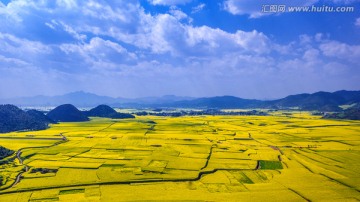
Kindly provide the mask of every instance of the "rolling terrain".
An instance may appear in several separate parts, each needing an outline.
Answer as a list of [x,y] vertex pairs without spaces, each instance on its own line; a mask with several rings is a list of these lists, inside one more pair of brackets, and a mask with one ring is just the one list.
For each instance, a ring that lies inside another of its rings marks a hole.
[[240,200],[263,201],[271,197],[279,201],[309,201],[330,200],[343,201],[360,200],[359,168],[360,122],[347,120],[325,120],[305,112],[286,112],[276,111],[267,116],[197,116],[175,117],[142,116],[131,119],[92,118],[87,122],[73,122],[54,124],[49,129],[40,131],[14,132],[1,135],[0,144],[17,153],[7,157],[8,162],[1,167],[0,174],[3,178],[0,195],[0,201],[40,201],[44,200],[79,201],[166,200],[179,200],[236,201]]

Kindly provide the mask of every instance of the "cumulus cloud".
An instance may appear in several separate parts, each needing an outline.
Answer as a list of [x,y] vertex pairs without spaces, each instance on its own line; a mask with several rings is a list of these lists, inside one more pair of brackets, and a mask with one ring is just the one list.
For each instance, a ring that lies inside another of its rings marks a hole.
[[187,45],[191,48],[198,50],[203,54],[206,53],[225,54],[236,51],[243,53],[247,52],[260,54],[262,53],[266,53],[271,51],[271,43],[266,36],[262,33],[257,31],[247,32],[241,31],[239,30],[235,33],[229,33],[219,29],[213,29],[206,26],[200,27],[187,27],[185,40]]
[[5,33],[1,33],[0,31],[0,53],[6,55],[14,57],[30,58],[35,55],[43,54],[45,55],[51,53],[51,48],[37,41],[33,41],[25,39],[19,38],[11,34]]
[[262,12],[263,6],[266,5],[272,5],[276,4],[277,5],[298,6],[309,6],[319,1],[317,0],[290,0],[292,1],[284,0],[278,0],[275,2],[272,0],[263,0],[259,1],[249,0],[226,0],[223,4],[223,9],[234,15],[249,15],[251,19],[252,18],[257,18],[265,15],[269,15],[271,13]]
[[321,50],[324,55],[330,57],[336,57],[336,58],[348,60],[354,62],[358,62],[360,57],[360,45],[351,45],[343,43],[336,41],[329,41],[321,44],[320,47]]
[[[332,4],[338,5],[347,5],[354,4],[360,1],[360,0],[290,0],[292,1],[284,0],[276,0],[278,1],[270,0],[262,0],[258,1],[248,0],[225,0],[223,4],[223,9],[228,12],[234,15],[249,15],[250,18],[258,18],[264,16],[275,14],[280,15],[283,12],[269,12],[269,5],[274,5],[297,6],[309,6],[317,4],[320,6]],[[263,12],[264,8],[267,12]]]
[[312,48],[310,49],[309,49],[304,52],[303,59],[307,60],[305,61],[309,61],[313,62],[318,60],[319,58],[319,54],[320,54],[319,50]]
[[190,2],[193,0],[148,0],[151,4],[156,5],[176,5],[185,4]]
[[123,47],[117,43],[107,40],[102,39],[98,37],[94,37],[88,43],[82,44],[62,44],[60,47],[61,50],[67,54],[67,56],[76,57],[82,58],[82,61],[94,69],[102,71],[107,70],[113,70],[120,69],[119,66],[126,64],[132,64],[137,58],[136,54],[129,52]]
[[192,19],[188,17],[188,15],[179,9],[175,7],[171,7],[169,13],[179,20],[188,19],[191,23]]
[[[71,7],[77,14],[77,18],[59,18],[60,12],[56,7],[50,10],[44,7],[42,11],[48,11],[48,13],[53,19],[43,23],[52,30],[60,30],[66,32],[75,39],[74,43],[76,44],[87,39],[86,33],[91,33],[97,36],[106,36],[111,37],[117,41],[133,45],[141,49],[149,50],[155,54],[162,54],[169,53],[175,56],[187,56],[225,54],[231,51],[262,53],[271,51],[271,43],[264,34],[255,30],[250,32],[247,32],[239,30],[235,33],[229,33],[222,30],[205,26],[197,27],[190,24],[191,20],[186,13],[175,7],[170,7],[169,14],[165,14],[150,15],[137,5],[124,3],[115,7],[108,4],[102,4],[91,1],[87,2],[75,3],[71,1],[59,1],[57,6]],[[35,5],[39,9],[44,5]],[[133,16],[127,18],[123,16]]]
[[[149,13],[137,2],[113,1],[77,1],[65,0],[36,2],[32,1],[18,0],[5,5],[0,5],[0,46],[0,83],[11,82],[11,78],[21,78],[25,81],[32,84],[38,93],[49,93],[55,90],[62,92],[77,90],[87,90],[107,95],[131,97],[170,94],[204,96],[230,94],[252,98],[277,97],[293,88],[299,92],[319,90],[326,85],[336,90],[336,85],[330,80],[342,81],[342,88],[353,87],[359,72],[354,66],[358,65],[360,54],[359,46],[333,40],[321,33],[314,35],[301,35],[298,40],[280,44],[264,33],[258,30],[247,31],[241,30],[228,31],[218,28],[205,25],[193,25],[188,14],[173,5],[164,13]],[[256,18],[257,6],[245,1],[227,0],[224,5],[227,10],[237,15],[248,14]],[[157,5],[169,5],[186,3],[191,1],[158,1],[151,1]],[[28,86],[19,81],[17,92],[22,93],[27,92]],[[344,81],[336,75],[352,75],[349,81]],[[200,3],[193,11],[201,10],[206,6]],[[53,82],[39,77],[50,78],[61,82]],[[273,96],[271,88],[278,89]],[[34,31],[32,27],[39,27],[40,31]],[[45,90],[40,86],[46,86]]]

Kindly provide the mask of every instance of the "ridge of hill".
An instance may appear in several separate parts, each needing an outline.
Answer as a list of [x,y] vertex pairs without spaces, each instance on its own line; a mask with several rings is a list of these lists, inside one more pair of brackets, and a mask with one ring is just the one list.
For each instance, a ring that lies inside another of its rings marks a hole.
[[70,104],[65,104],[57,107],[50,111],[47,115],[50,118],[55,121],[62,122],[78,122],[89,121],[89,119],[84,113],[77,109],[74,105]]
[[90,116],[97,117],[115,118],[121,119],[126,118],[134,118],[136,117],[130,114],[124,113],[122,113],[116,112],[114,109],[107,105],[100,105],[90,110],[85,112],[86,115],[90,117]]
[[17,107],[13,105],[0,105],[0,133],[4,133],[8,132],[24,130],[40,130],[48,128],[48,125],[54,122],[48,118],[44,115],[38,114],[42,112],[34,111],[26,112]]

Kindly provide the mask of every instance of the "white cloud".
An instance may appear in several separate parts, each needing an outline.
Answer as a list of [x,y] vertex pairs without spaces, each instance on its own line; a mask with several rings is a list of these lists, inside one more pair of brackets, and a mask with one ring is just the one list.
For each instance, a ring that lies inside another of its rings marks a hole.
[[357,18],[355,22],[355,25],[359,27],[360,27],[360,18]]
[[45,25],[54,30],[55,30],[55,28],[54,24],[47,22],[45,22]]
[[325,56],[338,58],[340,59],[344,59],[353,62],[359,62],[360,54],[360,45],[351,45],[343,43],[336,41],[328,41],[326,42],[325,42],[320,45],[320,49]]
[[307,50],[306,50],[303,56],[303,59],[307,61],[315,62],[315,61],[319,60],[319,56],[320,52],[316,49],[312,49],[314,48]]
[[217,55],[217,56],[227,54],[230,52],[237,52],[241,53],[248,52],[259,54],[267,53],[272,51],[272,45],[269,39],[263,34],[257,31],[246,32],[239,30],[234,33],[229,33],[220,29],[216,29],[206,26],[197,27],[190,24],[180,22],[178,17],[167,14],[160,14],[153,16],[143,14],[142,21],[136,34],[129,34],[125,35],[119,30],[113,30],[112,36],[120,40],[125,41],[143,49],[150,49],[152,53],[161,54],[170,53],[171,55],[176,57],[180,56],[197,57],[207,57]]
[[8,58],[2,55],[0,55],[0,64],[1,64],[0,68],[8,68],[16,66],[18,67],[29,66],[30,64],[17,58]]
[[61,7],[68,9],[72,9],[76,7],[77,7],[77,1],[75,0],[56,0],[56,4]]
[[56,24],[58,24],[62,25],[62,26],[64,30],[65,31],[75,38],[76,39],[80,41],[83,41],[87,38],[85,34],[80,34],[76,31],[70,26],[65,23],[60,21],[60,22]]
[[106,20],[117,21],[124,22],[128,22],[128,19],[127,10],[116,7],[115,8],[110,6],[111,5],[102,4],[98,2],[93,1],[89,1],[83,4],[82,10],[83,14],[99,19]]
[[31,56],[35,54],[47,54],[51,53],[51,48],[45,45],[40,42],[19,38],[13,35],[5,33],[0,33],[0,53],[4,53],[9,54],[16,56],[22,56],[26,57]]
[[[147,13],[137,4],[120,3],[119,5],[112,5],[91,1],[74,3],[73,1],[67,1],[63,0],[58,2],[61,6],[70,7],[74,10],[67,11],[69,16],[76,14],[76,18],[59,18],[63,11],[53,7],[49,12],[48,7],[41,9],[49,14],[53,19],[49,22],[43,22],[46,26],[55,31],[61,30],[66,32],[79,42],[86,40],[86,34],[91,33],[97,36],[102,36],[111,37],[120,42],[130,44],[144,50],[151,50],[152,53],[159,54],[171,53],[174,56],[205,56],[223,54],[233,51],[238,52],[251,52],[259,54],[270,52],[272,48],[270,42],[265,35],[257,31],[247,32],[239,30],[235,33],[229,33],[219,29],[216,29],[205,26],[197,27],[190,24],[192,20],[189,16],[179,9],[174,6],[170,7],[169,14],[163,14],[151,15]],[[198,9],[203,8],[205,4],[199,4]],[[45,5],[36,5],[33,6],[39,8]],[[177,4],[181,1],[175,1]]]
[[360,0],[330,0],[333,2],[337,4],[343,4],[347,5],[352,4],[358,2],[360,2]]
[[[313,36],[303,35],[293,42],[280,44],[267,35],[257,30],[250,31],[236,30],[230,32],[204,25],[196,26],[191,23],[191,18],[177,7],[172,6],[167,13],[150,14],[136,2],[114,1],[77,1],[39,2],[20,0],[6,5],[0,5],[0,21],[4,26],[0,28],[0,74],[0,84],[5,78],[6,73],[10,77],[20,73],[19,79],[25,77],[26,71],[33,71],[44,77],[55,78],[57,74],[64,77],[62,90],[67,90],[74,86],[80,89],[96,89],[100,92],[105,89],[109,93],[118,96],[134,96],[170,94],[176,92],[183,95],[202,96],[230,94],[251,97],[270,97],[273,92],[271,88],[279,88],[275,93],[286,92],[293,88],[303,92],[326,86],[337,86],[330,80],[343,81],[335,76],[338,74],[352,76],[349,81],[341,82],[342,88],[354,86],[356,79],[355,74],[360,72],[356,68],[360,55],[359,46],[331,40],[329,36],[319,33]],[[261,7],[257,1],[246,1],[227,0],[224,5],[227,10],[237,15],[246,14],[258,18]],[[155,1],[159,4],[185,3],[190,1]],[[33,82],[41,90],[41,85],[46,86],[51,84]],[[34,32],[32,27],[45,27],[39,32]],[[204,9],[205,5],[200,4],[192,10]],[[62,88],[57,83],[48,89]],[[37,80],[47,81],[31,74]],[[45,36],[41,31],[51,32]],[[26,86],[20,91],[25,93]],[[13,71],[5,70],[13,67]],[[92,84],[95,79],[98,83]]]
[[[257,1],[251,0],[225,0],[223,4],[223,9],[230,13],[234,15],[249,15],[250,18],[258,18],[264,16],[271,15],[275,15],[273,14],[279,15],[283,12],[269,12],[269,6],[272,5],[298,6],[310,6],[320,2],[323,3],[318,5],[320,6],[329,4],[334,3],[338,5],[348,5],[360,2],[360,0],[290,0],[292,1],[286,0],[255,0]],[[264,7],[267,12],[261,11]]]
[[209,27],[205,26],[199,27],[194,27],[188,26],[185,31],[186,35],[185,39],[189,48],[193,48],[203,53],[212,53],[215,55],[222,54],[220,55],[226,54],[230,52],[241,52],[239,53],[249,52],[259,54],[266,53],[271,51],[271,43],[266,36],[262,33],[255,31],[250,32],[246,32],[238,30],[236,33],[232,34],[219,29],[213,29]]
[[190,19],[192,19],[188,17],[188,15],[179,9],[175,7],[171,7],[169,13],[174,16],[177,20]]
[[192,1],[193,0],[148,0],[151,4],[156,5],[177,5],[186,4]]
[[128,52],[127,50],[117,43],[107,40],[102,39],[97,37],[91,39],[89,43],[81,44],[62,44],[59,48],[69,56],[76,57],[76,56],[82,58],[85,63],[90,64],[93,69],[115,69],[119,66],[123,64],[129,64],[134,62],[138,57],[133,53]]
[[346,73],[346,72],[348,69],[349,68],[345,65],[341,63],[337,62],[330,62],[326,64],[324,64],[324,68],[323,66],[325,72],[329,73],[331,75],[337,75]]
[[192,12],[190,13],[197,13],[203,10],[206,6],[206,4],[202,3],[192,8]]
[[[226,0],[223,4],[223,9],[234,15],[249,15],[251,19],[252,18],[256,18],[275,13],[262,12],[263,5],[272,5],[276,4],[277,5],[298,6],[306,6],[311,5],[319,1],[317,0],[290,0],[292,1],[286,0],[278,0],[275,2],[272,0],[255,0],[257,1],[251,0]],[[276,13],[279,14],[281,13]]]

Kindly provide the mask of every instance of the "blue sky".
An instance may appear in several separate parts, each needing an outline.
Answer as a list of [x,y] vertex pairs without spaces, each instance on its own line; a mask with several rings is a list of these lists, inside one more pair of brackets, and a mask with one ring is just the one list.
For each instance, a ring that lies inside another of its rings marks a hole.
[[[0,98],[40,95],[57,95],[80,90],[115,97],[137,97],[171,95],[200,97],[224,95],[232,95],[245,98],[270,99],[303,92],[347,90],[360,90],[360,0],[210,0],[157,0],[107,1],[43,0],[39,1],[21,0],[0,0]],[[263,4],[270,4],[292,6],[354,6],[354,12],[340,13],[316,13],[306,12],[262,13],[261,9]]]

